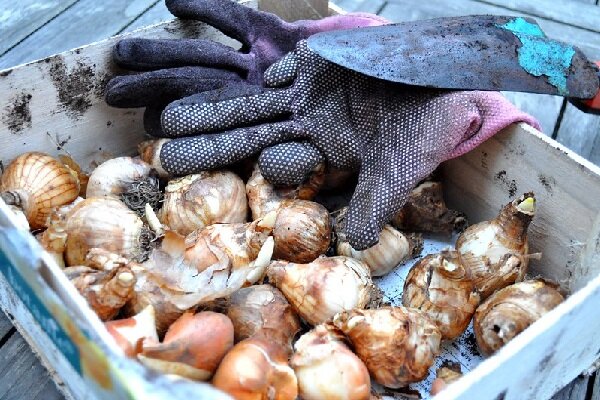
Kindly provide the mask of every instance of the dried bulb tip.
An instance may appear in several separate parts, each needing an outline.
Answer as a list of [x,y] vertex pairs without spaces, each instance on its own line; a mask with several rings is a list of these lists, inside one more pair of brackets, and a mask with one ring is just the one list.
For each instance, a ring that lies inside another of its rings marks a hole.
[[451,263],[445,259],[443,259],[442,264],[442,266],[446,271],[451,272],[455,271],[457,268],[457,266],[453,263]]
[[119,274],[117,278],[121,283],[129,285],[127,284],[129,284],[133,281],[134,277],[132,273],[130,272],[123,272]]

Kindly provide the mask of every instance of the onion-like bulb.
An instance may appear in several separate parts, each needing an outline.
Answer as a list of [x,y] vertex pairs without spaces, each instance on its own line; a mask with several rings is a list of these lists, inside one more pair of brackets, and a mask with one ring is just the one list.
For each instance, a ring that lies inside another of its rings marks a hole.
[[356,308],[363,308],[367,306],[374,288],[368,267],[364,263],[347,257],[339,256],[329,258],[321,257],[308,264],[298,264],[281,261],[272,262],[267,269],[267,273],[270,283],[276,286],[283,293],[298,315],[310,324],[315,325],[325,322],[339,312]]
[[528,264],[528,251],[527,230],[535,212],[535,198],[533,193],[527,193],[505,206],[496,218],[475,224],[466,229],[459,237],[456,243],[456,249],[461,253],[464,264],[471,272],[482,299],[486,298],[495,291],[523,279],[526,273]]
[[324,177],[324,167],[321,163],[317,167],[311,174],[307,181],[296,187],[275,187],[264,178],[257,164],[255,164],[252,174],[246,184],[246,191],[248,200],[248,204],[251,210],[253,220],[261,218],[268,213],[277,210],[284,200],[289,199],[311,200],[315,197],[323,183]]
[[218,368],[212,380],[213,385],[227,393],[237,400],[257,400],[262,399],[285,400],[295,400],[298,394],[298,384],[294,372],[288,364],[287,352],[278,344],[270,342],[262,338],[250,338],[238,343],[225,356]]
[[462,264],[459,253],[454,251],[445,251],[440,254],[428,255],[415,264],[409,272],[404,284],[402,303],[405,307],[410,307],[424,311],[440,330],[443,339],[454,339],[461,335],[467,327],[479,302],[479,295],[476,291],[470,272]]
[[441,334],[433,322],[421,311],[402,307],[383,307],[378,309],[366,310],[354,310],[340,313],[334,317],[333,324],[347,336],[359,358],[365,363],[373,379],[384,386],[392,388],[398,388],[424,379],[440,350]]
[[274,251],[274,258],[299,263],[308,263],[325,253],[329,247],[331,238],[331,227],[329,214],[323,206],[314,202],[303,200],[286,200],[281,203],[274,226],[273,234],[275,246]]
[[142,160],[148,164],[157,171],[160,177],[165,178],[169,177],[169,173],[164,169],[160,161],[160,154],[163,145],[172,139],[159,139],[157,140],[150,140],[141,142],[138,146],[138,152]]
[[273,241],[271,235],[275,215],[270,214],[259,220],[245,224],[215,224],[193,233],[184,238],[172,231],[168,231],[162,241],[161,247],[154,250],[144,267],[172,304],[183,310],[206,303],[219,298],[227,297],[242,287],[251,285],[263,278],[270,262],[273,248]]
[[117,344],[123,351],[127,357],[134,357],[141,352],[145,345],[157,344],[159,340],[157,335],[155,319],[155,312],[153,306],[148,306],[136,315],[130,318],[116,320],[105,322],[105,326],[108,332],[113,338]]
[[211,378],[225,355],[233,346],[233,326],[230,320],[225,315],[208,311],[204,311],[197,314],[185,313],[169,327],[162,343],[145,345],[142,352],[138,357],[144,365],[167,374],[173,374],[196,380],[206,381]]
[[154,208],[158,208],[162,197],[158,184],[158,179],[154,176],[155,172],[150,165],[139,159],[130,157],[119,157],[108,160],[97,167],[92,173],[89,179],[86,194],[86,198],[100,197],[109,197],[121,200],[134,211],[141,215],[146,204],[150,204]]
[[21,155],[12,161],[5,170],[0,179],[0,198],[9,205],[13,205],[23,210],[31,229],[38,229],[47,227],[49,216],[55,208],[71,203],[78,197],[80,188],[77,174],[67,166],[47,154],[36,152],[29,152]]
[[454,364],[450,365],[444,365],[436,370],[436,379],[432,383],[430,392],[433,397],[443,390],[450,384],[456,381],[462,377],[462,372],[460,368],[460,364]]
[[171,229],[183,235],[187,235],[196,230],[218,223],[241,223],[246,221],[247,211],[247,203],[244,183],[237,175],[228,171],[205,171],[198,174],[189,175],[184,177],[171,180],[166,187],[163,205],[158,214],[160,221]]
[[92,309],[99,317],[103,321],[107,321],[115,317],[121,309],[133,295],[133,287],[135,284],[135,278],[128,266],[113,269],[112,271],[100,271],[87,267],[81,266],[64,268],[64,272],[69,279],[86,300]]
[[343,240],[343,236],[339,234],[336,249],[337,254],[354,258],[363,262],[368,265],[373,276],[382,276],[388,273],[406,260],[417,255],[422,251],[423,241],[422,236],[418,234],[405,234],[395,229],[389,225],[385,225],[380,234],[379,242],[375,245],[362,251],[355,250],[347,241]]
[[488,356],[495,352],[534,322],[550,311],[565,299],[559,291],[542,280],[534,280],[517,283],[497,291],[478,307],[474,316],[474,330],[477,343],[482,354]]
[[68,266],[84,265],[88,251],[93,248],[100,248],[118,254],[131,260],[142,261],[147,257],[151,239],[151,232],[144,225],[141,219],[123,203],[119,200],[108,198],[94,198],[83,200],[69,211],[62,223],[67,236],[65,248],[65,259]]
[[255,285],[235,291],[230,298],[227,313],[233,324],[236,342],[258,335],[282,345],[291,355],[292,349],[292,342],[295,336],[300,329],[300,321],[285,298],[277,288],[267,284],[262,285]]
[[306,400],[325,400],[329,399],[350,400],[365,400],[370,398],[370,389],[371,385],[369,373],[365,365],[348,347],[344,342],[346,338],[334,327],[327,324],[321,324],[311,331],[303,335],[295,344],[295,352],[290,361],[297,377],[300,397]]
[[391,224],[400,230],[407,231],[433,232],[450,233],[454,230],[463,228],[466,224],[466,219],[461,213],[447,208],[443,196],[442,184],[438,182],[427,181],[420,184],[414,189],[410,193],[404,206],[391,220]]

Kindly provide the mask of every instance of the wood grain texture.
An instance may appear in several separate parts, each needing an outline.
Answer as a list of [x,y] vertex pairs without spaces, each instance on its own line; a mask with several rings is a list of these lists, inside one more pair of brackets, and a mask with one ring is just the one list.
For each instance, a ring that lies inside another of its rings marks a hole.
[[7,317],[4,313],[0,312],[0,340],[3,340],[10,332],[13,327],[11,320]]
[[43,25],[78,1],[76,0],[48,0],[44,1],[36,0],[22,0],[18,2],[18,6],[14,1],[6,0],[0,0],[0,56],[16,45],[36,30],[40,29]]
[[588,385],[590,377],[580,375],[570,383],[553,396],[551,400],[581,400],[585,399],[588,392]]
[[600,165],[600,116],[588,114],[582,112],[572,105],[568,104],[563,115],[562,121],[558,130],[557,141],[571,149],[583,157],[588,159],[594,163]]
[[[544,0],[529,1],[527,0],[479,0],[480,2],[495,5],[513,11],[524,13],[533,16],[547,19],[600,33],[600,8],[595,6],[595,2],[583,2]],[[571,40],[566,37],[562,40]]]
[[161,0],[145,12],[139,17],[133,21],[121,32],[128,32],[145,27],[159,23],[171,20],[175,18],[169,11],[166,6],[164,0]]
[[45,400],[64,399],[64,396],[59,392],[47,371],[41,364],[29,347],[27,343],[20,334],[14,333],[0,349],[0,399],[29,399],[42,398]]
[[0,69],[9,67],[34,60],[113,36],[134,19],[159,0],[134,0],[130,1],[114,0],[97,1],[93,0],[80,0],[66,13],[62,14],[44,26],[44,28],[32,34],[0,58]]
[[259,9],[268,11],[274,13],[287,21],[294,21],[300,19],[317,19],[325,17],[328,15],[328,0],[259,0]]

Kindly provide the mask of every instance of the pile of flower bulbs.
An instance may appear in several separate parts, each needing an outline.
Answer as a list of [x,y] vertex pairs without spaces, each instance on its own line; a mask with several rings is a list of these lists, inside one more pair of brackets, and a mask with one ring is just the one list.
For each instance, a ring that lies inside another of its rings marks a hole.
[[[458,212],[446,209],[439,182],[425,181],[415,188],[404,207],[384,229],[378,244],[364,251],[355,251],[342,235],[346,209],[329,209],[314,200],[320,190],[347,184],[343,177],[318,166],[305,184],[291,188],[275,188],[266,181],[255,166],[238,174],[230,171],[208,171],[175,179],[151,167],[153,142],[140,145],[141,158],[121,157],[105,161],[87,177],[69,157],[57,159],[43,153],[26,153],[11,162],[0,179],[0,198],[11,207],[20,226],[33,232],[102,321],[124,354],[153,369],[198,381],[208,381],[237,399],[271,398],[284,399],[369,399],[372,381],[389,388],[399,388],[424,379],[440,350],[441,340],[453,340],[462,334],[473,318],[477,343],[483,355],[490,355],[564,299],[554,286],[541,280],[524,281],[528,262],[527,230],[535,212],[535,196],[530,192],[506,205],[495,219],[470,226],[461,234],[454,249],[424,257],[412,267],[405,282],[401,307],[386,306],[371,277],[385,275],[398,265],[422,252],[422,236],[417,232],[451,232],[465,222]],[[458,372],[441,368],[432,388],[433,394],[461,376]]]

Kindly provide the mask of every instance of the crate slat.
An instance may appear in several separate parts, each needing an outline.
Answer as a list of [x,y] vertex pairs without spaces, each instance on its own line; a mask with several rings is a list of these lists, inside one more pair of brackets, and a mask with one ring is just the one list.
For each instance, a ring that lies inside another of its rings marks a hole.
[[568,104],[565,110],[559,130],[558,129],[557,141],[566,146],[585,158],[596,164],[600,165],[600,116],[588,114],[582,112],[572,105]]

